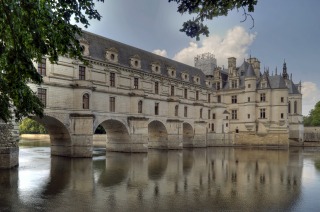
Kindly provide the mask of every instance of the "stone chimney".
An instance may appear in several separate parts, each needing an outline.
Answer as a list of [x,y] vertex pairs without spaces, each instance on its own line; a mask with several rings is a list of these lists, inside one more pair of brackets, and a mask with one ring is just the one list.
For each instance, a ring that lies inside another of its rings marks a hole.
[[260,62],[257,58],[253,58],[249,57],[251,58],[247,59],[247,62],[251,64],[257,77],[258,78],[259,78],[261,74],[260,73]]

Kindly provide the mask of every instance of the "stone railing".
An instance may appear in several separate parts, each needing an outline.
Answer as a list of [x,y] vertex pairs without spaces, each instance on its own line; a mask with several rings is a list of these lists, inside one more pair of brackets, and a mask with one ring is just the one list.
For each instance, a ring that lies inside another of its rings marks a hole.
[[320,142],[320,127],[305,127],[304,130],[304,141],[307,142]]

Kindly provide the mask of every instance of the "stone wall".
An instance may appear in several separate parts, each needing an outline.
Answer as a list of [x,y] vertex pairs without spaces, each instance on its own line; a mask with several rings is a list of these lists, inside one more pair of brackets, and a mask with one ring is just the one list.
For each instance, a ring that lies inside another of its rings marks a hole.
[[19,161],[18,160],[19,150],[16,135],[14,131],[13,133],[14,128],[14,124],[5,124],[7,123],[0,122],[0,168],[9,168],[17,166]]
[[305,127],[304,130],[304,141],[307,142],[320,142],[320,127]]

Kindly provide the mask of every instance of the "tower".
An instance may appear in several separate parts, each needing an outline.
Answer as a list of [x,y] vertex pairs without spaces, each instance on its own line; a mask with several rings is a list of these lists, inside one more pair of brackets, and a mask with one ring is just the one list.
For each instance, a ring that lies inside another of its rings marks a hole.
[[214,55],[210,53],[203,53],[205,54],[197,55],[194,59],[195,67],[201,69],[204,74],[208,76],[212,76],[213,75],[213,71],[217,66],[217,62]]

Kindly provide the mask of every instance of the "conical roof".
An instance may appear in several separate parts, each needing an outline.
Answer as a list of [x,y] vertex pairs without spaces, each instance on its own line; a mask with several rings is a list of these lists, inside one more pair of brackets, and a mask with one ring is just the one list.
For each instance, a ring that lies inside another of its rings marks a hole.
[[253,68],[251,64],[249,64],[248,68],[245,73],[245,77],[256,77],[256,75]]

